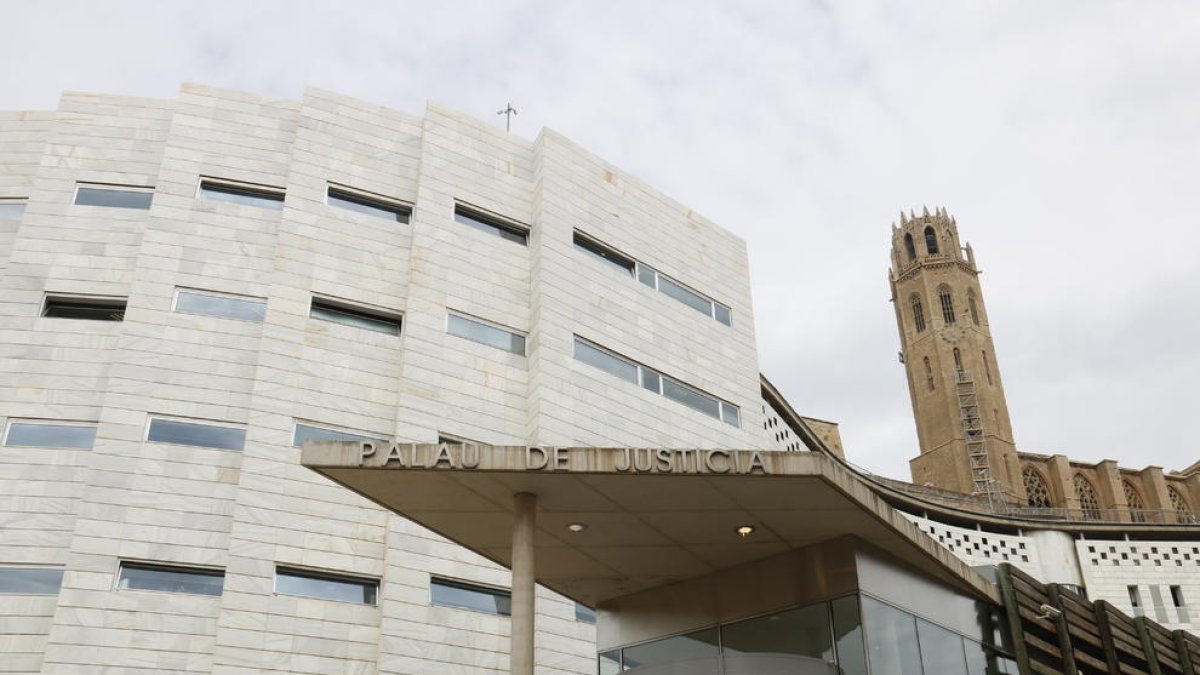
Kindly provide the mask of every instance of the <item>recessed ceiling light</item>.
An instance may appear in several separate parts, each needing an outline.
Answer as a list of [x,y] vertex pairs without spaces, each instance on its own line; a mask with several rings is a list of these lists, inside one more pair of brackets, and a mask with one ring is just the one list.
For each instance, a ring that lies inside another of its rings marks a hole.
[[750,525],[744,525],[737,528],[736,531],[741,537],[747,537],[754,532],[755,528]]
[[572,532],[581,532],[586,529],[586,525],[582,523],[571,523],[566,527]]

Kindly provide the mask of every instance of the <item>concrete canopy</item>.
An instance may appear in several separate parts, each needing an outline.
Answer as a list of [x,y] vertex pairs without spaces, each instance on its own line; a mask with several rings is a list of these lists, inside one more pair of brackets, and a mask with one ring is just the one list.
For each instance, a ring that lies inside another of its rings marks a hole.
[[[976,597],[997,600],[993,586],[941,547],[878,497],[860,478],[822,454],[718,450],[666,450],[370,443],[321,441],[304,444],[303,465],[380,505],[506,567],[510,567],[514,493],[537,494],[536,577],[540,584],[591,607],[613,598],[726,569],[823,541],[851,534],[882,549],[930,577]],[[747,537],[738,533],[742,525],[755,528]]]

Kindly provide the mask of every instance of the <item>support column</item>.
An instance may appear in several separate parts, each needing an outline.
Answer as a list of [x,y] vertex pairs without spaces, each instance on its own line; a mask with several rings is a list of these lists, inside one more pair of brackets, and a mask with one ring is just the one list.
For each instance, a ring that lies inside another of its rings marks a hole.
[[514,497],[514,518],[513,522],[511,568],[512,573],[510,671],[511,675],[534,675],[535,599],[535,565],[534,542],[537,496],[529,493],[516,493]]

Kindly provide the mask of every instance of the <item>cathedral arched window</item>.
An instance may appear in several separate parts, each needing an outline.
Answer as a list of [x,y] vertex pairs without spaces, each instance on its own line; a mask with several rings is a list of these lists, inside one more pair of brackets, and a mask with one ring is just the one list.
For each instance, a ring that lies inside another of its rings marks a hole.
[[987,380],[989,385],[993,384],[992,376],[990,368],[990,363],[986,351],[981,350],[981,355],[984,368]]
[[980,321],[976,297],[973,289],[967,291],[967,299],[969,312],[972,320],[975,325],[980,325]]
[[963,367],[961,355],[959,348],[955,347],[953,350],[953,356],[955,364],[956,369],[959,373],[963,371]]
[[1080,474],[1076,474],[1073,479],[1073,483],[1080,505],[1083,518],[1089,520],[1099,520],[1101,515],[1100,512],[1099,501],[1095,490],[1090,481]]
[[935,390],[935,382],[929,358],[925,356],[923,360],[928,389],[931,391]]
[[1147,516],[1144,503],[1140,494],[1127,479],[1122,481],[1125,499],[1130,511],[1131,517],[1134,522],[1146,522]]
[[917,332],[923,332],[926,327],[922,301],[919,295],[914,293],[910,298],[913,320]]
[[928,256],[937,255],[939,251],[937,236],[934,230],[931,226],[927,226],[924,230],[924,237]]
[[1051,506],[1051,498],[1047,484],[1040,473],[1036,469],[1031,466],[1026,466],[1023,470],[1022,475],[1024,487],[1026,492],[1028,505],[1032,507],[1047,508]]
[[916,257],[916,252],[913,238],[910,232],[904,235],[904,244],[907,257],[907,261],[912,262]]
[[1171,485],[1168,489],[1168,493],[1171,505],[1177,516],[1177,520],[1182,523],[1190,523],[1195,522],[1195,517],[1187,501],[1179,491]]
[[946,324],[954,324],[956,320],[954,310],[952,294],[950,288],[945,285],[941,285],[938,290],[939,301],[942,313],[942,318]]

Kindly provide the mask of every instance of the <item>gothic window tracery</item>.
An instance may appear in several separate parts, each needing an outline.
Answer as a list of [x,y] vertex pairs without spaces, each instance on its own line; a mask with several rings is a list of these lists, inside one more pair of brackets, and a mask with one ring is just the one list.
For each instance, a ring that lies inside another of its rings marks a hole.
[[1144,503],[1139,493],[1128,480],[1123,480],[1122,482],[1125,499],[1130,510],[1131,517],[1134,522],[1147,522]]
[[907,257],[907,261],[911,262],[915,259],[916,255],[915,247],[912,235],[910,233],[906,233],[904,237],[904,244]]
[[974,325],[978,326],[980,325],[980,321],[976,298],[974,290],[968,290],[967,299],[969,312]]
[[947,325],[954,324],[956,320],[954,310],[952,294],[950,288],[945,285],[941,285],[938,290],[939,299],[943,320]]
[[1175,512],[1179,521],[1189,523],[1194,522],[1195,518],[1187,501],[1175,487],[1171,486],[1168,490],[1171,506]]
[[939,251],[937,236],[935,231],[931,226],[927,226],[924,231],[924,236],[927,252],[929,256],[938,255]]
[[923,305],[919,294],[914,293],[911,297],[910,300],[915,327],[918,333],[923,332],[926,327],[925,319],[923,309]]
[[1096,520],[1100,519],[1100,511],[1098,498],[1094,488],[1088,479],[1080,474],[1074,476],[1073,483],[1076,494],[1079,500],[1083,518],[1089,520]]
[[1037,470],[1030,466],[1026,466],[1023,470],[1022,474],[1023,482],[1027,496],[1027,502],[1030,507],[1047,508],[1051,506],[1051,499],[1047,485],[1045,481]]

